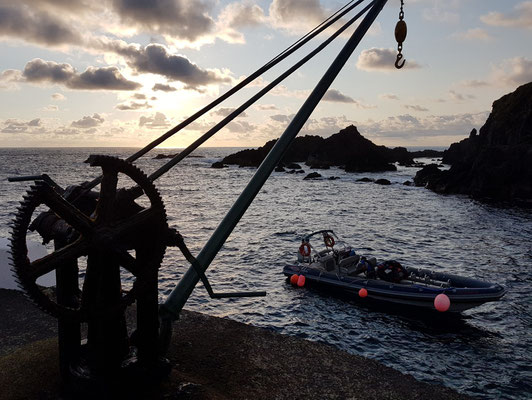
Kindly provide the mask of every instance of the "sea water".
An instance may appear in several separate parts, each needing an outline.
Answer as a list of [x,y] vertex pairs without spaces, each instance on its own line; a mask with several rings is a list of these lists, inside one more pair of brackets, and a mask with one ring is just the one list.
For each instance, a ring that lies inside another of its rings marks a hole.
[[[334,168],[318,171],[325,178],[318,180],[302,180],[310,169],[303,165],[305,174],[273,173],[206,273],[215,291],[267,290],[267,297],[210,300],[200,282],[184,308],[220,317],[224,317],[283,333],[329,344],[349,352],[369,357],[426,382],[443,384],[466,394],[489,398],[523,399],[532,397],[532,300],[532,211],[483,204],[464,196],[436,194],[424,188],[402,185],[416,174],[416,168],[398,167],[398,172],[353,174]],[[381,260],[394,259],[405,265],[452,273],[500,283],[509,291],[501,301],[484,305],[464,313],[462,318],[427,317],[367,306],[360,301],[313,290],[293,288],[281,273],[284,264],[295,261],[301,236],[320,229],[332,229],[361,254],[374,256]],[[224,148],[202,148],[155,182],[165,203],[169,224],[180,231],[193,254],[200,251],[257,169],[235,167],[214,170],[210,164],[237,150]],[[48,174],[63,187],[95,178],[100,171],[83,163],[89,154],[107,154],[127,158],[135,149],[0,149],[0,237],[9,237],[9,224],[13,220],[18,204],[31,183],[7,183],[7,176]],[[177,248],[169,248],[160,270],[160,297],[162,302],[189,266]],[[148,174],[168,161],[153,159],[153,153],[135,163]],[[392,184],[388,186],[357,182],[362,177],[389,179]],[[159,149],[158,154],[176,151]]]

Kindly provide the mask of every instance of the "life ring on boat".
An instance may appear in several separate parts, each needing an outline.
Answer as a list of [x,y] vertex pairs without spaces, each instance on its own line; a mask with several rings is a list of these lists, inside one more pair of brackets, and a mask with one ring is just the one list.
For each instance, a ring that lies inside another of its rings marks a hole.
[[335,241],[333,237],[329,235],[325,235],[324,238],[324,242],[326,246],[327,247],[331,247],[331,248],[335,245]]
[[299,252],[303,257],[307,257],[310,256],[311,252],[311,247],[309,243],[305,242],[301,244],[301,245],[299,248]]

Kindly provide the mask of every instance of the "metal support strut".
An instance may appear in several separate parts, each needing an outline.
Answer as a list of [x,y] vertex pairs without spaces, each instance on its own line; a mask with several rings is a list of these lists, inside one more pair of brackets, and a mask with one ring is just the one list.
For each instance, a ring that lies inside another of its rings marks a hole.
[[360,42],[388,0],[373,0],[373,5],[365,17],[300,109],[294,118],[261,164],[255,174],[197,257],[198,267],[191,266],[181,279],[160,308],[160,315],[162,319],[167,321],[178,318],[179,314],[200,278],[198,272],[204,273],[264,184],[270,175],[317,105]]

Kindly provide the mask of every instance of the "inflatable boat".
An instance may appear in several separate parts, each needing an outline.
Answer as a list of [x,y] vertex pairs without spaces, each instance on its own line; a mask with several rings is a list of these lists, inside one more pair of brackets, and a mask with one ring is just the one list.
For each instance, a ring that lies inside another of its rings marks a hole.
[[[499,300],[506,292],[505,288],[497,284],[451,274],[410,267],[404,267],[396,261],[377,262],[375,258],[365,257],[357,253],[352,247],[343,245],[332,230],[322,230],[303,237],[298,253],[298,262],[283,267],[283,273],[294,286],[319,286],[332,289],[336,292],[363,299],[367,299],[399,305],[443,312],[458,313],[488,302]],[[316,237],[321,237],[325,249],[318,251],[310,241]]]

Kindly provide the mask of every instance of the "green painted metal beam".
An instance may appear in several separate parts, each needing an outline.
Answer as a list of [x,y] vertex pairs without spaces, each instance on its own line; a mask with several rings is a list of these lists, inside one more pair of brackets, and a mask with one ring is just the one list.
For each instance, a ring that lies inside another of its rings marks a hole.
[[[199,263],[203,271],[206,271],[212,261],[240,220],[243,215],[254,199],[295,138],[339,73],[383,8],[388,0],[374,0],[372,8],[368,12],[361,23],[350,38],[314,89],[279,139],[259,167],[255,174],[222,221],[197,257]],[[165,301],[160,308],[161,318],[166,320],[171,319],[177,319],[181,310],[190,296],[200,278],[193,267],[190,267]]]

